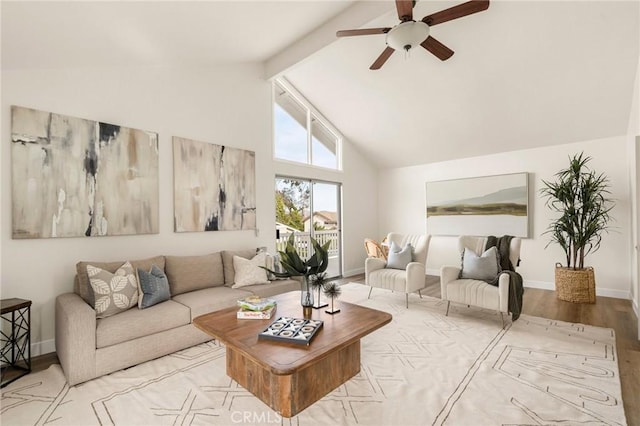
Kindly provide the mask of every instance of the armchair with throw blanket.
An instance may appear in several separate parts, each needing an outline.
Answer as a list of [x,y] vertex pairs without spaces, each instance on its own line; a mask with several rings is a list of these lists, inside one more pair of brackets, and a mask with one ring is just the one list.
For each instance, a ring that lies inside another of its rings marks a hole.
[[425,287],[426,261],[431,235],[407,235],[396,233],[389,233],[387,239],[390,249],[386,261],[380,258],[368,257],[365,262],[365,283],[371,287],[369,297],[374,287],[384,288],[405,293],[406,297],[406,305],[408,309],[408,295]]
[[479,307],[499,311],[504,325],[504,313],[512,313],[512,321],[517,320],[521,312],[523,291],[522,278],[515,270],[519,263],[520,255],[521,239],[509,236],[497,237],[483,237],[459,236],[458,247],[462,261],[462,267],[446,266],[441,267],[441,299],[447,301],[447,316],[449,311],[450,302]]

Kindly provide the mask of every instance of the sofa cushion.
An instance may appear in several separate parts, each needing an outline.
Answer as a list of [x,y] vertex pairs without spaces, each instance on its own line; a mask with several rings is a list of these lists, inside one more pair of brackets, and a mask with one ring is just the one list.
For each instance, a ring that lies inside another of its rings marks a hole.
[[[300,291],[301,287],[301,283],[294,279],[286,279],[282,280],[277,280],[273,281],[268,284],[246,286],[241,289],[247,291],[264,298],[273,296],[290,291]],[[317,291],[313,294],[317,296]]]
[[269,283],[266,270],[261,267],[266,267],[266,262],[267,256],[265,252],[257,253],[253,258],[248,259],[238,256],[233,256],[233,261],[235,273],[235,281],[231,288],[239,288],[252,285],[263,284]]
[[368,280],[369,285],[375,287],[404,292],[406,288],[406,279],[407,275],[406,270],[385,268],[383,269],[375,270],[369,273]]
[[134,268],[129,262],[126,262],[113,273],[91,265],[87,265],[87,272],[94,295],[95,299],[94,309],[96,313],[96,318],[105,318],[125,311],[137,305],[138,303],[138,285]]
[[[85,302],[94,307],[94,295],[87,274],[87,265],[90,264],[94,266],[113,273],[126,261],[105,262],[81,261],[76,264],[76,271],[77,275],[74,284],[74,292],[79,295]],[[153,264],[157,265],[160,269],[164,270],[165,266],[165,259],[163,255],[150,258],[130,261],[131,265],[135,268],[140,268],[145,270],[149,270]]]
[[141,310],[159,303],[170,299],[170,292],[168,279],[165,273],[156,266],[154,264],[149,272],[139,268],[137,269],[137,273],[139,289],[138,306]]
[[198,256],[165,256],[165,271],[168,277],[169,281],[171,295],[175,296],[183,293],[210,287],[220,286],[224,285],[224,279],[221,254],[218,252],[213,254]]
[[146,336],[189,324],[191,319],[189,308],[172,300],[168,300],[143,310],[137,309],[131,309],[116,315],[106,318],[97,320],[96,327],[96,347],[100,348],[109,346]]
[[237,306],[237,301],[252,294],[242,289],[233,289],[225,286],[204,289],[181,294],[172,298],[173,301],[183,304],[191,310],[191,320],[201,315],[230,307]]
[[256,249],[248,249],[246,250],[226,251],[222,251],[222,257],[224,272],[224,283],[228,286],[232,286],[235,282],[235,271],[233,261],[233,256],[238,256],[247,259],[253,258],[256,254]]
[[491,285],[483,281],[471,279],[459,279],[452,282],[447,285],[447,299],[453,302],[457,302],[487,309],[500,311],[500,306],[499,287]]

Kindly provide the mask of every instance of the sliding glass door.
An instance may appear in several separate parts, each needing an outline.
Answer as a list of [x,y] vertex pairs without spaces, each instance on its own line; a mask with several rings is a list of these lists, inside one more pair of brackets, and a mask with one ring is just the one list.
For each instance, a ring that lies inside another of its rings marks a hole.
[[275,183],[276,211],[276,250],[283,250],[289,236],[294,233],[296,247],[301,256],[306,260],[312,251],[310,237],[315,238],[321,245],[330,242],[329,251],[329,266],[327,270],[327,278],[334,278],[342,275],[340,208],[341,185],[337,183],[289,177],[277,177]]

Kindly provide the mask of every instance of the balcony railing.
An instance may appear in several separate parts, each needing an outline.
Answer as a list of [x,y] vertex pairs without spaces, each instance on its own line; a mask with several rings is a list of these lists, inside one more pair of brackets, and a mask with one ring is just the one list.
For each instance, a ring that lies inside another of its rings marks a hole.
[[[319,244],[323,245],[330,240],[331,243],[328,250],[329,257],[337,257],[339,253],[339,232],[336,230],[323,230],[314,232],[314,237]],[[294,246],[302,259],[305,260],[309,257],[313,250],[310,237],[312,235],[308,232],[294,232]],[[280,232],[280,239],[276,239],[276,251],[284,251],[286,244],[291,233],[289,232]]]

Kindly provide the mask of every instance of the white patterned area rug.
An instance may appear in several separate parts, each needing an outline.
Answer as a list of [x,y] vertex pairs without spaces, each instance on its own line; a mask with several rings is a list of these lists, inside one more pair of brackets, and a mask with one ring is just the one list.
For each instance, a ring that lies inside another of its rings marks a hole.
[[331,425],[520,425],[586,424],[626,425],[621,395],[614,334],[610,329],[554,321],[524,315],[503,331],[500,316],[495,312],[452,305],[448,318],[445,314],[445,304],[439,299],[411,295],[409,309],[405,308],[405,295],[375,288],[371,299],[367,299],[368,287],[358,284],[346,284],[339,299],[390,312],[393,316],[393,322],[362,339],[362,367],[359,374],[292,419],[282,417],[225,375],[225,347],[214,341],[200,345],[73,387],[67,387],[59,364],[22,378],[3,389],[0,422],[4,425],[230,425],[238,424]]

